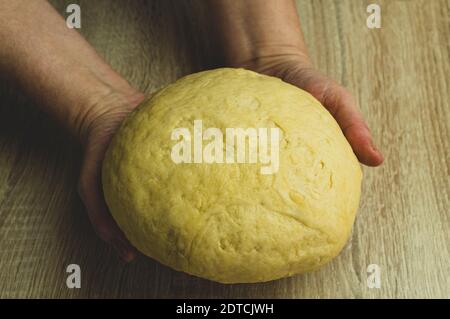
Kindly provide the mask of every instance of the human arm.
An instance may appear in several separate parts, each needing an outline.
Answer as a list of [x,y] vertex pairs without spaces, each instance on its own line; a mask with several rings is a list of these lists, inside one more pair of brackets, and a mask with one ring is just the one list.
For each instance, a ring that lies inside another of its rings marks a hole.
[[7,0],[0,0],[0,72],[17,81],[32,99],[37,101],[40,107],[79,140],[85,151],[79,181],[79,192],[92,223],[99,236],[116,248],[122,258],[131,261],[135,252],[113,220],[104,202],[101,185],[101,165],[105,151],[113,134],[127,114],[142,101],[143,95],[112,69],[76,31],[67,27],[64,20],[47,1],[41,0],[28,1],[22,0],[11,1]]

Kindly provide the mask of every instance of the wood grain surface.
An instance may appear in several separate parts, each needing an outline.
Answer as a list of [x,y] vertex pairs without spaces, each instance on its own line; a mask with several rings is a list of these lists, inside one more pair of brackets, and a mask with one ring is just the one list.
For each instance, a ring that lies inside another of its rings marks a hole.
[[[79,147],[73,142],[16,87],[0,73],[0,297],[67,298],[169,298],[273,297],[278,298],[397,298],[450,297],[450,214],[449,210],[450,118],[450,0],[391,0],[387,1],[345,0],[298,0],[298,6],[307,43],[316,66],[354,91],[376,140],[387,158],[381,168],[364,168],[363,192],[360,209],[351,239],[340,256],[317,272],[262,284],[222,285],[176,272],[144,257],[129,265],[122,263],[110,248],[96,237],[75,191],[81,153]],[[201,1],[159,1],[56,0],[52,2],[62,15],[68,3],[80,3],[82,10],[82,34],[112,66],[136,86],[149,93],[185,74],[220,65],[220,54],[207,32],[211,28],[203,22],[208,13]],[[373,2],[380,3],[382,10],[382,29],[366,28],[366,6]],[[68,289],[66,267],[70,263],[80,264],[82,274],[82,289]],[[371,289],[366,286],[368,264],[378,264],[381,270],[381,289]]]

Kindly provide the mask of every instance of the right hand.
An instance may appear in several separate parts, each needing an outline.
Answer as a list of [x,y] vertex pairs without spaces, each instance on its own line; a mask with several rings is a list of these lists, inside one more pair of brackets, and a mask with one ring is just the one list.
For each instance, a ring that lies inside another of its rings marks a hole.
[[143,94],[137,93],[129,97],[117,96],[113,96],[101,102],[101,106],[97,104],[81,124],[79,131],[82,138],[82,143],[84,150],[84,155],[79,180],[78,188],[79,194],[86,208],[90,220],[93,226],[100,238],[111,245],[125,262],[129,262],[133,260],[137,253],[136,249],[131,245],[112,217],[106,204],[103,196],[101,174],[103,160],[108,146],[114,134],[128,114],[142,102],[144,98]]

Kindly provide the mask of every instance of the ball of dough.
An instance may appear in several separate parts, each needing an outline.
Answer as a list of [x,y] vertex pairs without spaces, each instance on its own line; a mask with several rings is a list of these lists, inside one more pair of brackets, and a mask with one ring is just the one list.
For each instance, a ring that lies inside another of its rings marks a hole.
[[[103,165],[103,186],[105,198],[112,215],[131,243],[143,253],[174,269],[222,283],[244,283],[268,281],[316,269],[329,261],[339,253],[349,237],[359,203],[362,173],[358,161],[336,122],[326,109],[310,94],[279,79],[240,69],[223,68],[189,75],[164,88],[143,104],[125,120],[109,146]],[[177,142],[171,138],[175,128],[188,128],[193,132],[194,120],[203,120],[203,128],[218,128],[225,132],[227,128],[279,128],[279,168],[274,174],[261,174],[262,163],[175,163],[171,157],[172,148]]]

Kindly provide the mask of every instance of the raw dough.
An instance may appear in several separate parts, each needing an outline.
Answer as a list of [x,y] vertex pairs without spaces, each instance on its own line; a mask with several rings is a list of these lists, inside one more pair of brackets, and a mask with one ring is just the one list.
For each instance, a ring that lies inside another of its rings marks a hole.
[[[160,91],[125,120],[108,149],[103,166],[103,185],[105,198],[112,215],[132,244],[143,253],[177,270],[223,283],[263,282],[313,270],[328,262],[340,252],[348,239],[359,203],[362,173],[358,161],[336,122],[326,109],[308,93],[279,79],[240,69],[223,68],[189,75]],[[173,163],[170,150],[175,143],[171,138],[172,129],[181,127],[192,128],[194,120],[202,119],[204,126],[221,128],[278,127],[282,132],[279,153],[279,170],[274,174],[265,175],[260,173],[261,164]]]

